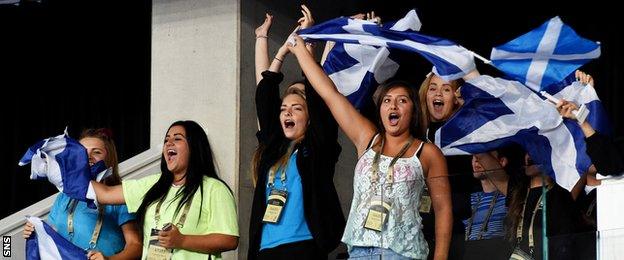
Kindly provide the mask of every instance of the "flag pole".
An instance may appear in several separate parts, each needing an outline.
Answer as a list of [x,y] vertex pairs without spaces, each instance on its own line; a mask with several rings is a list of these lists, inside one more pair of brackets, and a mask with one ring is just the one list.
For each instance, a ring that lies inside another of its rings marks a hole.
[[476,53],[472,51],[470,51],[474,56],[486,64],[492,65],[492,62],[491,61]]

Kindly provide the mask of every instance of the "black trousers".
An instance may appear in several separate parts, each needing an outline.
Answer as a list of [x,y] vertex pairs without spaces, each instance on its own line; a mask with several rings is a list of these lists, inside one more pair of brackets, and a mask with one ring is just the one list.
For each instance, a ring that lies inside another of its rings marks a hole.
[[257,260],[277,260],[282,259],[289,260],[293,259],[310,260],[327,259],[327,254],[322,252],[315,242],[312,240],[305,240],[291,243],[283,244],[273,248],[264,249],[259,252]]

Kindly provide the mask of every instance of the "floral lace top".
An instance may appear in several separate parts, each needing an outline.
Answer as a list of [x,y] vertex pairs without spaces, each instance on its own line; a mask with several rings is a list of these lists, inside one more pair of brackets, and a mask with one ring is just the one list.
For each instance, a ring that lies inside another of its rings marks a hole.
[[[369,148],[359,160],[356,166],[354,177],[354,193],[347,223],[342,240],[350,249],[354,246],[386,248],[407,257],[419,259],[426,259],[428,254],[428,247],[422,231],[421,218],[419,214],[420,201],[425,185],[425,180],[422,167],[416,152],[411,158],[399,158],[394,165],[393,181],[389,183],[387,173],[392,157],[381,155],[379,161],[379,178],[377,184],[373,185],[371,177],[374,156],[376,152]],[[376,194],[382,196],[384,201],[389,201],[391,206],[386,223],[380,231],[364,228],[371,201]],[[418,151],[423,148],[421,143]]]

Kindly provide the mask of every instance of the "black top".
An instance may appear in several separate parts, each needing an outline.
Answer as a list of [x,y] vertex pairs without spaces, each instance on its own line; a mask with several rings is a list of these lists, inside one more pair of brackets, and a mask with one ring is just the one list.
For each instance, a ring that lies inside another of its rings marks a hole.
[[[574,252],[574,242],[571,238],[576,234],[584,230],[580,216],[580,212],[576,207],[569,192],[557,184],[552,184],[554,185],[545,195],[547,212],[546,219],[547,223],[546,230],[548,239],[549,259],[577,259]],[[542,194],[542,186],[530,189],[526,203],[526,207],[523,219],[522,241],[520,242],[520,246],[525,252],[529,252],[528,240],[529,229],[533,212],[539,198]],[[537,260],[542,259],[543,245],[542,218],[543,210],[541,206],[536,213],[534,222],[533,233],[535,247],[533,256]]]
[[[334,171],[341,149],[337,141],[337,125],[325,103],[306,81],[305,87],[306,99],[310,123],[303,139],[295,148],[299,150],[297,158],[297,166],[301,179],[303,195],[304,217],[314,240],[322,251],[327,254],[338,246],[345,226],[345,219],[333,181]],[[259,175],[254,193],[250,222],[248,259],[256,259],[260,247],[262,228],[262,218],[267,205],[265,196],[267,175],[270,168],[287,150],[290,140],[284,136],[279,118],[281,102],[279,91],[279,84],[283,79],[283,74],[266,71],[262,73],[263,78],[258,84],[255,97],[257,114],[261,130],[256,133],[260,146],[265,148],[261,157],[258,171]]]
[[613,139],[597,132],[591,136],[586,138],[586,151],[592,162],[595,166],[598,172],[603,175],[618,175],[624,173],[624,138]]

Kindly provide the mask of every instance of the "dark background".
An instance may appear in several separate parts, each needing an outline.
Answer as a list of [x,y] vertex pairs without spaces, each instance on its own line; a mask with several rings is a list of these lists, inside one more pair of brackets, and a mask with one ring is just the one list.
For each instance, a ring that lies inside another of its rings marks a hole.
[[[539,26],[549,19],[557,15],[580,35],[588,39],[601,42],[602,56],[580,68],[594,77],[597,91],[612,121],[616,135],[622,136],[624,132],[623,110],[616,101],[624,96],[621,86],[624,81],[623,69],[622,30],[617,24],[622,14],[616,11],[615,4],[604,1],[581,2],[577,4],[567,1],[500,1],[496,2],[476,1],[411,1],[389,0],[380,1],[360,0],[339,1],[335,0],[297,1],[262,0],[258,1],[242,0],[241,5],[241,72],[240,77],[241,87],[240,96],[242,104],[252,104],[255,86],[254,65],[255,28],[261,24],[266,11],[274,15],[273,25],[269,34],[270,57],[273,57],[295,25],[297,19],[301,16],[299,4],[305,3],[311,10],[317,24],[339,16],[346,16],[374,10],[385,22],[402,18],[410,9],[415,9],[423,25],[421,33],[447,38],[487,58],[492,47],[505,43]],[[245,260],[247,248],[249,213],[253,191],[250,179],[250,161],[257,143],[256,136],[255,106],[241,106],[240,124],[241,128],[239,207],[241,238],[238,257]],[[352,143],[342,133],[339,140],[343,148],[336,170],[334,181],[340,197],[344,214],[348,214],[351,200],[353,172],[357,158]],[[431,63],[417,56],[408,67],[402,64],[397,77],[411,81],[418,87],[431,68]],[[299,78],[301,74],[295,59],[291,56],[286,58],[282,71],[286,75],[282,87]],[[476,60],[477,66],[481,73],[496,76],[502,76],[497,70]],[[346,251],[346,247],[339,247],[329,258],[334,258],[337,254]],[[318,60],[322,50],[318,50]]]
[[0,83],[2,99],[0,106],[2,113],[2,136],[0,140],[0,189],[3,199],[0,205],[0,219],[58,191],[47,182],[29,180],[30,166],[18,167],[17,163],[28,147],[40,139],[61,134],[67,125],[71,137],[78,138],[82,129],[90,127],[104,127],[112,129],[121,162],[149,148],[150,102],[151,10],[151,0],[115,1],[92,1],[50,0],[48,1],[24,3],[18,6],[0,5]]

